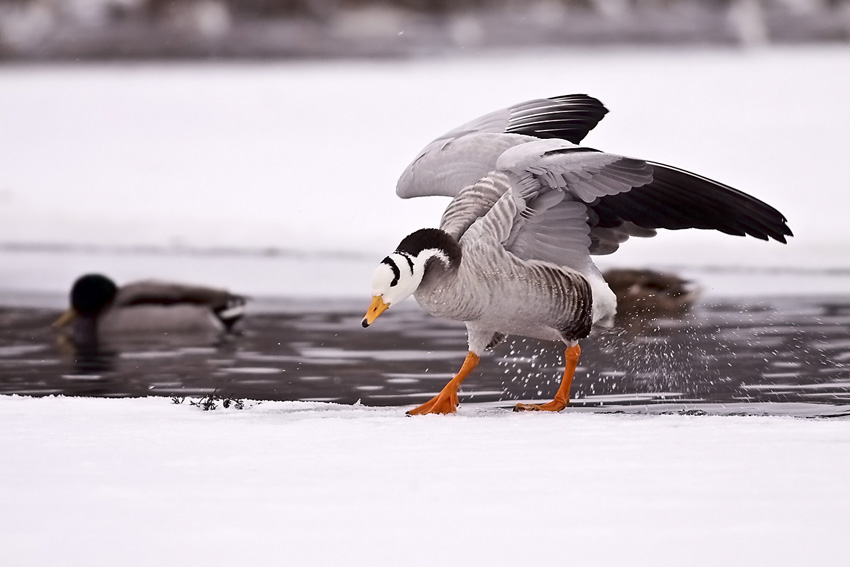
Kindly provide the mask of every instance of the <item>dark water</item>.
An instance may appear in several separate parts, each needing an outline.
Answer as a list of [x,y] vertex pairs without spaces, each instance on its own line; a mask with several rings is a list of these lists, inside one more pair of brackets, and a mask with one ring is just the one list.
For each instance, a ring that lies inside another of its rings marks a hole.
[[[365,304],[340,302],[320,306],[284,302],[266,303],[247,316],[236,335],[219,338],[164,336],[120,343],[95,352],[78,351],[49,328],[58,311],[0,307],[0,394],[107,396],[156,396],[244,398],[264,400],[314,400],[371,405],[408,405],[421,403],[436,393],[459,367],[467,351],[463,324],[436,319],[411,306],[388,311],[369,330],[359,327]],[[850,298],[758,299],[700,303],[681,319],[645,319],[620,325],[581,342],[583,353],[572,389],[573,407],[686,407],[703,403],[731,405],[748,414],[748,407],[770,408],[767,413],[783,414],[796,403],[819,404],[823,414],[843,414],[850,403]],[[562,346],[518,338],[497,347],[464,384],[460,402],[483,402],[511,407],[513,400],[551,400],[561,375]]]

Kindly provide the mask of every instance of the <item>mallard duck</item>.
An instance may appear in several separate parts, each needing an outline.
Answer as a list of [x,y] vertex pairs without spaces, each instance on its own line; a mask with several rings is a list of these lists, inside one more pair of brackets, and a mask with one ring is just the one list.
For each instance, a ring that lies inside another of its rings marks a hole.
[[408,236],[375,269],[372,279],[372,301],[361,324],[367,328],[387,309],[412,295],[429,314],[466,322],[469,351],[461,368],[438,395],[407,414],[444,414],[456,412],[459,386],[478,363],[482,354],[512,334],[564,343],[567,363],[554,401],[543,404],[518,404],[515,410],[559,411],[568,405],[570,388],[581,350],[577,341],[588,336],[594,325],[610,324],[616,311],[616,297],[592,261],[591,255],[612,253],[631,236],[650,237],[659,229],[701,228],[783,242],[792,234],[782,213],[758,199],[716,181],[660,163],[611,154],[577,145],[608,111],[600,101],[583,93],[530,101],[488,114],[453,130],[430,143],[402,173],[396,192],[402,198],[436,195],[452,197],[438,228],[419,229]]
[[77,279],[70,292],[70,309],[54,323],[54,327],[60,329],[72,324],[72,334],[78,338],[103,338],[131,334],[174,333],[220,333],[231,329],[244,313],[245,298],[220,289],[151,280],[135,282],[119,287],[108,277],[98,274],[86,274]]

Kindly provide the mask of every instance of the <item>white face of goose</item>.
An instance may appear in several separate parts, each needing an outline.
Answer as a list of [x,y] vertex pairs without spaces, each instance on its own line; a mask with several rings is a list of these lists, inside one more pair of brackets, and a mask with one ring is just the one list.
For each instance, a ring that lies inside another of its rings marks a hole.
[[412,257],[406,254],[396,252],[384,259],[374,271],[372,279],[372,292],[373,300],[362,322],[363,328],[371,325],[378,316],[391,306],[403,300],[413,294],[423,279],[425,259],[421,253],[419,257]]

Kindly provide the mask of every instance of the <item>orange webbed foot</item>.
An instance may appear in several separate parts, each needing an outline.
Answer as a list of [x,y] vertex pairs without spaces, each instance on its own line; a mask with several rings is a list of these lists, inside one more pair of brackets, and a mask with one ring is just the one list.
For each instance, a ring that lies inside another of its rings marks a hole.
[[465,378],[475,367],[479,361],[479,356],[471,352],[469,352],[460,371],[442,390],[439,394],[424,404],[407,412],[407,415],[444,414],[451,414],[456,412],[459,403],[458,396],[458,389]]
[[444,390],[427,402],[417,407],[406,412],[407,415],[446,414],[455,413],[459,404],[457,391],[452,392]]
[[565,355],[566,360],[564,374],[557,393],[554,400],[550,402],[542,404],[526,404],[520,403],[515,406],[514,411],[518,412],[523,411],[537,411],[558,412],[564,409],[568,405],[570,390],[580,354],[581,350],[577,343],[566,348]]
[[529,411],[537,411],[558,412],[564,409],[569,404],[564,400],[557,400],[557,399],[550,402],[542,404],[530,404],[518,403],[514,408],[514,412]]

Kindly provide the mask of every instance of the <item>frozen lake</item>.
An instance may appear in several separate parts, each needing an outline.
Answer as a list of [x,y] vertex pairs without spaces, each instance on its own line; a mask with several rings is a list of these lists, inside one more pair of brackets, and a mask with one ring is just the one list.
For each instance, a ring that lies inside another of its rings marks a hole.
[[[844,106],[850,95],[850,47],[831,46],[745,50],[566,49],[412,61],[237,64],[0,66],[0,245],[90,246],[98,250],[143,246],[208,250],[234,248],[258,251],[345,253],[381,258],[405,235],[418,228],[435,225],[447,201],[441,198],[402,201],[393,195],[399,173],[429,140],[483,113],[532,98],[584,91],[600,99],[611,111],[586,140],[586,146],[690,169],[757,196],[785,213],[796,236],[786,247],[701,231],[664,234],[645,242],[637,239],[603,262],[629,266],[663,265],[849,268],[850,226],[844,221],[850,173],[844,165],[850,140],[850,116]],[[154,263],[137,268],[143,277],[169,275]],[[122,281],[139,276],[106,266],[100,268]],[[0,263],[0,281],[16,275]],[[91,269],[81,262],[74,272]],[[276,293],[287,292],[281,279]],[[70,284],[57,282],[56,292]]]
[[[446,201],[439,198],[401,201],[392,194],[397,175],[429,139],[475,116],[524,99],[567,92],[587,92],[603,100],[611,112],[587,139],[587,145],[692,169],[757,195],[785,213],[796,236],[785,246],[701,231],[669,232],[649,240],[633,239],[599,265],[660,268],[676,272],[702,288],[702,302],[687,321],[667,323],[647,336],[599,336],[585,351],[575,390],[583,405],[669,401],[846,402],[846,302],[850,288],[850,225],[843,220],[850,177],[844,164],[850,129],[850,77],[835,70],[850,67],[850,48],[838,47],[751,50],[554,50],[423,61],[178,65],[91,65],[0,68],[0,294],[4,392],[197,395],[217,388],[232,395],[268,399],[405,404],[420,401],[456,369],[465,347],[462,327],[427,318],[414,308],[400,311],[365,333],[357,325],[374,265],[410,230],[435,224]],[[222,286],[255,298],[242,335],[218,345],[144,345],[86,358],[83,369],[74,366],[46,326],[78,274],[103,271],[120,283],[151,277]],[[502,347],[468,386],[470,401],[486,403],[550,395],[559,357],[549,349],[532,361]],[[510,78],[546,76],[543,86]]]
[[[434,549],[446,563],[473,565],[566,560],[579,564],[843,565],[849,525],[847,419],[794,419],[788,416],[847,416],[850,400],[850,223],[846,223],[850,126],[850,48],[837,46],[751,50],[590,49],[508,53],[444,60],[247,64],[0,67],[0,394],[0,407],[0,562],[4,565],[229,565],[236,562],[328,565],[433,564]],[[438,222],[444,199],[403,202],[392,194],[397,176],[428,140],[478,115],[528,98],[585,91],[601,99],[612,111],[586,141],[592,147],[688,168],[760,197],[784,213],[796,235],[787,246],[694,231],[629,242],[600,266],[669,268],[701,287],[700,299],[685,319],[649,322],[584,340],[572,407],[556,415],[519,415],[507,410],[517,400],[548,399],[560,373],[560,349],[519,341],[500,346],[464,384],[458,416],[406,419],[402,410],[437,391],[460,363],[466,344],[462,326],[428,317],[412,305],[398,306],[367,330],[360,328],[372,270],[406,233]],[[152,277],[222,286],[253,297],[239,334],[224,340],[159,340],[121,344],[96,352],[76,352],[49,329],[77,275],[95,270],[122,282]],[[206,413],[188,403],[210,394],[263,401]]]

